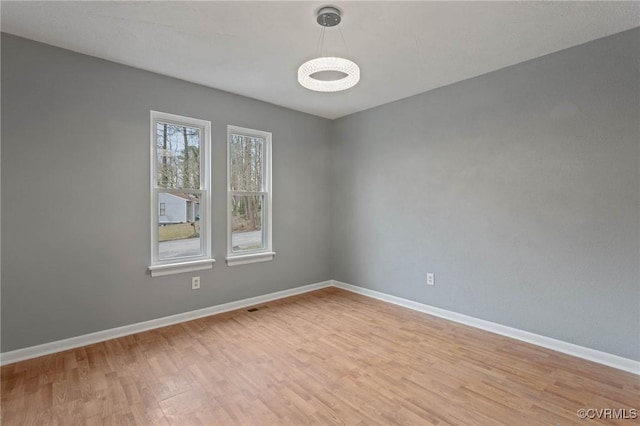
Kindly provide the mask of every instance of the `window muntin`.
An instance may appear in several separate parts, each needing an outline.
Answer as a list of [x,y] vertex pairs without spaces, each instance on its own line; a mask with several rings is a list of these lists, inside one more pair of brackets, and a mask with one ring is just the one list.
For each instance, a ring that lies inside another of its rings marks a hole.
[[211,124],[207,121],[152,111],[151,116],[152,140],[152,266],[186,262],[207,259],[211,259],[210,224],[209,159]]
[[258,254],[272,253],[271,236],[271,133],[232,126],[228,126],[228,258]]

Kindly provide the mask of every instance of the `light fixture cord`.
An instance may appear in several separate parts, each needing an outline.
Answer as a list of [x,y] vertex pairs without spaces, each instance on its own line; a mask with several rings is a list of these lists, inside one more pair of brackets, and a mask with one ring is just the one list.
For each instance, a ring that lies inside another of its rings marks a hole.
[[340,27],[338,25],[338,29],[346,51],[347,51],[347,53],[351,58],[351,53],[347,45],[344,37]]
[[323,48],[325,32],[325,27],[323,26],[320,33],[317,45],[316,50],[315,56],[318,57],[319,55],[321,56]]
[[[322,26],[317,43],[315,57],[322,56],[324,44],[326,27]],[[350,50],[346,43],[343,33],[339,25],[338,30],[345,49],[348,56],[352,56]]]

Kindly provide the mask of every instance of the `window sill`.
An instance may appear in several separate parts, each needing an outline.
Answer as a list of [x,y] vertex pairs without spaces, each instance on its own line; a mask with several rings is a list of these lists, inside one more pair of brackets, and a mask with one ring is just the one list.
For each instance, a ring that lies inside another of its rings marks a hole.
[[202,260],[188,261],[176,263],[156,265],[149,266],[148,269],[151,273],[151,276],[154,277],[170,275],[201,270],[212,269],[215,259],[204,259]]
[[259,253],[255,253],[251,254],[239,255],[227,256],[226,261],[228,266],[235,266],[247,264],[260,262],[269,261],[273,259],[276,253],[274,252],[263,252]]

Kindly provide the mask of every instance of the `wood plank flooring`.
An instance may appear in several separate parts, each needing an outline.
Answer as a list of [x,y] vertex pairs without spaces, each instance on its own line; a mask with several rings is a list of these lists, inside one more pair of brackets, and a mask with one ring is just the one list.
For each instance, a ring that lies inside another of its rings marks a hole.
[[3,425],[222,425],[333,424],[358,425],[542,425],[639,424],[639,419],[579,419],[576,414],[579,408],[640,410],[640,381],[638,376],[337,289],[329,288],[261,305],[257,311],[238,310],[5,366],[1,371],[1,421]]

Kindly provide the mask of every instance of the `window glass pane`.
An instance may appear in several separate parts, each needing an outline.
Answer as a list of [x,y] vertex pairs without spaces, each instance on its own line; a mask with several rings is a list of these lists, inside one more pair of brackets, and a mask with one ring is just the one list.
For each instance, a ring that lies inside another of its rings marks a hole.
[[232,191],[246,191],[259,192],[263,190],[263,161],[264,139],[259,137],[231,134],[229,144],[231,166],[230,169],[230,185]]
[[262,231],[263,215],[263,209],[264,195],[253,195],[249,196],[239,195],[234,195],[231,197],[232,207],[231,227],[232,229],[232,251],[235,252],[264,249],[264,236]]
[[200,189],[200,163],[201,129],[158,121],[156,122],[157,186],[161,188],[179,188]]
[[203,255],[200,230],[201,224],[200,219],[201,195],[174,191],[176,192],[158,192],[158,214],[158,247],[159,259],[163,260]]

